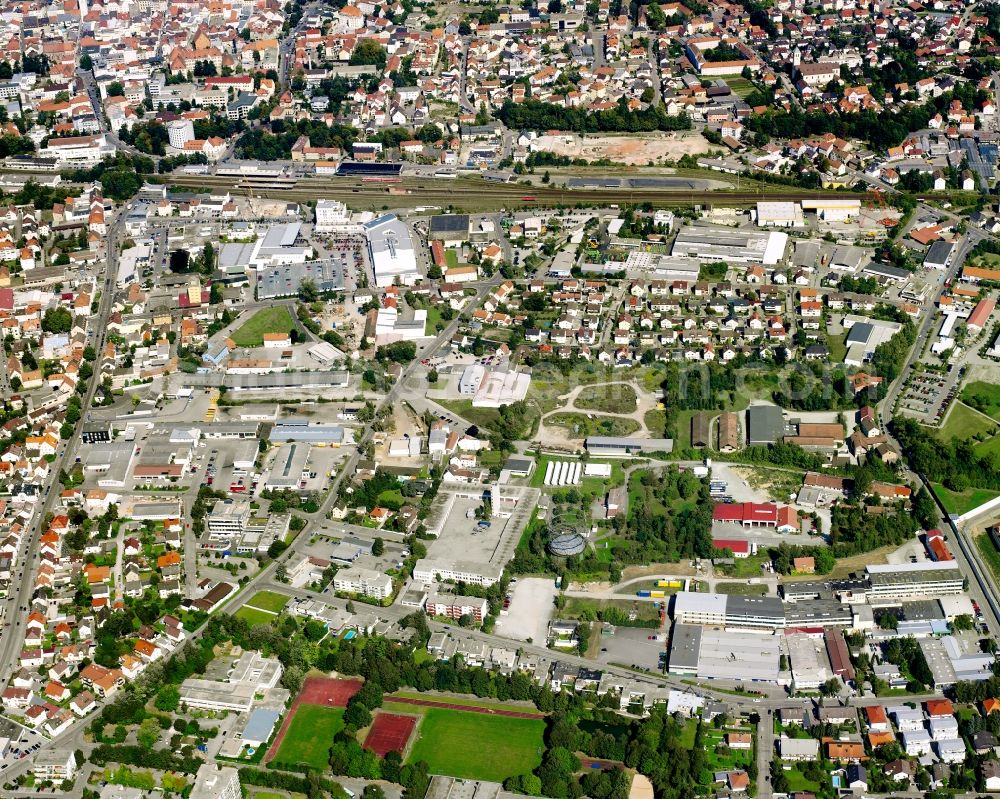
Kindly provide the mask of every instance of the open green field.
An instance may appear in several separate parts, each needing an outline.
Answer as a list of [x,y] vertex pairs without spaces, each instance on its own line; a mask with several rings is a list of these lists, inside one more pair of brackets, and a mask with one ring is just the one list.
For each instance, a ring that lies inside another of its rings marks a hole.
[[413,744],[409,760],[413,762],[424,760],[430,773],[464,778],[501,782],[508,777],[529,772],[539,765],[544,747],[543,741],[544,721],[494,716],[478,713],[432,708],[426,712],[418,730],[418,738]]
[[961,515],[981,505],[997,496],[1000,492],[984,489],[971,488],[961,492],[953,492],[942,485],[936,483],[931,485],[935,494],[940,500],[949,514],[956,515]]
[[288,333],[295,328],[295,323],[288,309],[284,305],[259,310],[244,324],[234,332],[231,337],[236,345],[240,347],[257,347],[263,345],[263,333]]
[[1000,435],[994,435],[985,441],[975,445],[974,450],[975,454],[980,457],[990,455],[995,457],[1000,456]]
[[945,424],[939,432],[939,437],[945,441],[949,441],[954,437],[962,440],[977,436],[981,434],[995,432],[998,425],[989,418],[960,402],[956,402],[950,410]]
[[447,703],[451,705],[460,705],[464,707],[489,709],[520,710],[527,712],[537,712],[536,708],[530,703],[523,703],[522,707],[516,702],[506,703],[494,700],[484,700],[467,696],[454,696],[414,691],[400,690],[393,694],[384,696],[384,701],[392,704],[398,708],[405,707],[409,709],[404,712],[414,715],[423,715],[427,710],[432,709],[425,706],[413,705],[402,702],[393,702],[394,697]]
[[457,251],[449,247],[444,250],[446,264],[448,268],[453,268],[459,265]]
[[248,606],[243,606],[234,613],[234,617],[247,621],[251,626],[267,624],[275,620],[277,616],[269,612]]
[[1000,385],[992,384],[980,381],[974,381],[967,384],[961,392],[960,397],[963,402],[972,407],[1000,422]]
[[298,707],[273,762],[277,764],[292,765],[301,764],[322,771],[327,767],[330,747],[334,737],[343,727],[343,709],[304,704]]
[[640,425],[634,419],[600,415],[593,415],[590,419],[584,413],[564,412],[559,412],[546,417],[545,422],[547,426],[564,428],[572,438],[582,438],[596,435],[603,436],[628,436],[634,434],[640,429]]
[[785,776],[788,781],[788,787],[790,792],[809,792],[818,793],[821,788],[820,784],[807,779],[795,764],[790,770],[784,772]]
[[[712,780],[712,774],[717,771],[725,771],[748,768],[753,758],[752,750],[727,749],[724,745],[727,731],[750,732],[746,729],[736,730],[721,730],[713,728],[704,728],[703,742],[706,758],[706,763],[701,775],[701,783],[710,784]],[[723,744],[722,751],[717,752],[715,748]]]
[[260,591],[255,594],[248,600],[246,604],[252,607],[277,613],[281,611],[289,601],[289,597],[285,595],[270,591]]
[[982,558],[988,565],[993,575],[995,581],[1000,581],[1000,553],[987,533],[983,533],[975,537],[975,544]]
[[304,795],[300,793],[279,793],[268,791],[259,791],[250,793],[251,799],[305,799]]
[[[593,599],[578,597],[567,597],[565,606],[560,612],[560,618],[578,619],[582,616],[593,618],[597,616],[598,611],[605,608],[614,607],[627,614],[631,612],[635,612],[637,621],[659,621],[659,612],[651,601],[645,601],[621,599]],[[656,589],[664,592],[667,596],[676,593],[678,589]]]
[[767,586],[763,584],[749,584],[745,582],[721,582],[716,584],[715,592],[723,594],[750,596],[763,596],[767,594]]
[[974,266],[993,268],[1000,266],[1000,255],[992,253],[981,253],[972,258],[970,258],[968,262]]
[[609,413],[633,413],[637,407],[637,395],[633,386],[625,383],[617,383],[610,385],[602,385],[587,387],[581,390],[574,401],[575,406],[579,409]]
[[434,401],[444,407],[465,419],[471,423],[488,430],[499,420],[499,411],[492,408],[476,408],[472,406],[472,400],[448,400],[435,398]]

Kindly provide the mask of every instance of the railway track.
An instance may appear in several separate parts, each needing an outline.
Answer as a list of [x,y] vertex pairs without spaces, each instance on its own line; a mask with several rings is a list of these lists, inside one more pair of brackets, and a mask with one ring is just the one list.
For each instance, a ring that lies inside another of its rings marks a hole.
[[862,199],[866,196],[860,193],[814,191],[790,188],[766,192],[756,191],[700,191],[659,188],[627,189],[572,189],[549,186],[529,186],[488,182],[472,179],[438,181],[432,178],[404,178],[401,183],[391,185],[364,183],[349,178],[321,177],[301,177],[293,187],[266,186],[257,181],[251,185],[236,183],[230,178],[205,175],[172,175],[164,179],[167,184],[181,190],[216,189],[263,198],[301,202],[323,198],[343,201],[355,208],[374,209],[435,205],[443,209],[466,210],[485,210],[582,205],[647,204],[657,207],[693,206],[698,205],[743,206],[762,201],[795,201],[826,196]]

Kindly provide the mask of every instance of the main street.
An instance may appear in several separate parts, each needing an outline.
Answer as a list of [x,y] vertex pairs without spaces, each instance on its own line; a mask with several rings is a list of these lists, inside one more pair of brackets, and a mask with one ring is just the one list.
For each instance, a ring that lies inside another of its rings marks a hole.
[[[6,597],[0,605],[3,609],[4,631],[0,644],[0,677],[6,682],[14,671],[23,640],[23,627],[34,589],[35,571],[39,564],[39,540],[44,531],[45,519],[52,510],[59,495],[59,473],[73,464],[87,412],[91,406],[97,388],[100,384],[100,371],[95,369],[82,400],[83,415],[70,438],[61,443],[44,484],[41,502],[36,507],[28,533],[22,541],[17,560],[19,571],[15,579],[17,590]],[[107,324],[112,310],[114,295],[113,277],[116,273],[122,230],[131,205],[122,209],[115,218],[103,243],[107,267],[97,315],[92,317],[88,333],[88,342],[99,356],[104,346]]]

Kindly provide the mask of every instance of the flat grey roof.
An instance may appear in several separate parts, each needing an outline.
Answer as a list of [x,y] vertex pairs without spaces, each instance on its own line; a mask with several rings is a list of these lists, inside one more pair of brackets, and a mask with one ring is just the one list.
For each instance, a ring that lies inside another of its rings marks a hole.
[[783,437],[785,429],[783,414],[781,408],[773,405],[755,405],[747,409],[747,435],[748,443],[773,443]]
[[669,659],[669,671],[678,670],[695,672],[697,668],[702,636],[702,627],[698,625],[679,623],[675,623],[671,635],[671,645]]

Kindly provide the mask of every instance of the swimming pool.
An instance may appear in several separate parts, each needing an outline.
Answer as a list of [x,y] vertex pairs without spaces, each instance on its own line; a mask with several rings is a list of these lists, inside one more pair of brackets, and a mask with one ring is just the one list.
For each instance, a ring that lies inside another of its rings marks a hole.
[[352,630],[350,630],[345,633],[344,638],[346,640],[350,640],[356,637],[356,631]]

